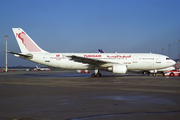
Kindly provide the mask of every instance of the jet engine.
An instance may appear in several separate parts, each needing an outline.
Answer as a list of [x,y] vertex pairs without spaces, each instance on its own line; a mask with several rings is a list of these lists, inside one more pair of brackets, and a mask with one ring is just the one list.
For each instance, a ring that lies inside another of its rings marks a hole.
[[108,67],[108,71],[112,71],[114,73],[122,74],[126,74],[127,72],[127,66],[125,65],[116,64],[111,67]]
[[157,73],[157,70],[151,70],[148,72],[153,73]]

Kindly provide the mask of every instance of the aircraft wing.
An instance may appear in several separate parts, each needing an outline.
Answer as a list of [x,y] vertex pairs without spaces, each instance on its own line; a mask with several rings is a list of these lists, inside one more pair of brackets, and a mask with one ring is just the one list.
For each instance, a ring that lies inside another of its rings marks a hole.
[[110,63],[113,64],[117,64],[119,63],[105,61],[97,59],[95,59],[84,57],[72,55],[73,56],[65,56],[71,59],[69,60],[75,60],[73,61],[87,64],[96,65],[97,66]]
[[9,51],[5,51],[5,52],[13,54],[17,57],[20,57],[24,59],[32,59],[33,55],[31,54],[29,54],[17,53]]

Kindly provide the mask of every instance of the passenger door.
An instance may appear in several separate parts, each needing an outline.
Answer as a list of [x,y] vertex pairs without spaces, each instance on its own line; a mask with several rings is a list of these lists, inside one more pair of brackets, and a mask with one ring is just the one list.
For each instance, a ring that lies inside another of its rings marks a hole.
[[138,63],[138,56],[134,55],[136,56],[133,56],[133,63]]
[[160,56],[156,56],[156,63],[161,63],[161,59]]

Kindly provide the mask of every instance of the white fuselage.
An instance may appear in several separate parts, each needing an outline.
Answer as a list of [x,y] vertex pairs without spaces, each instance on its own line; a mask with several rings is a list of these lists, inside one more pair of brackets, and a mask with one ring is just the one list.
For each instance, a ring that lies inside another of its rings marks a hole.
[[95,66],[91,64],[91,65],[86,63],[76,62],[72,60],[71,61],[69,57],[66,56],[70,56],[74,55],[78,56],[83,57],[100,60],[102,61],[106,61],[107,63],[99,66],[99,69],[105,69],[113,64],[112,63],[112,62],[115,63],[126,65],[128,70],[156,70],[169,67],[173,65],[174,65],[175,62],[167,57],[167,56],[157,54],[145,53],[31,53],[33,56],[32,60],[31,58],[30,60],[34,62],[48,66],[56,67],[66,69],[79,69],[94,70]]

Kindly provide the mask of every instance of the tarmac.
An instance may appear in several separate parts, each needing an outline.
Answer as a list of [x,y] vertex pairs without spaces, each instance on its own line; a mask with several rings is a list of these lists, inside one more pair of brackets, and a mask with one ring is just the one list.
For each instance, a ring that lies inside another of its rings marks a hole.
[[80,74],[75,71],[40,71],[36,72],[16,71],[17,72],[0,73],[0,120],[113,120],[162,120],[179,120],[180,116],[180,77],[172,77],[156,76],[156,77],[132,73],[129,73],[125,75],[118,75],[107,72],[102,72],[102,77],[96,78],[90,78],[91,74]]

